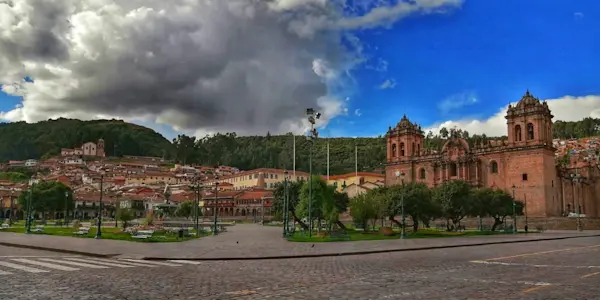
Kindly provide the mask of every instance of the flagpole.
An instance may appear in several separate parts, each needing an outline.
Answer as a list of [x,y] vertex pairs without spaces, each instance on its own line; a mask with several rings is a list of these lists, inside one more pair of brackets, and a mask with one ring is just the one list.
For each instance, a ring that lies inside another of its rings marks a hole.
[[330,156],[329,139],[327,142],[327,180],[329,183],[330,175]]
[[360,180],[358,178],[358,148],[355,139],[355,177],[358,182],[355,182],[355,194],[358,195],[358,185],[360,182]]

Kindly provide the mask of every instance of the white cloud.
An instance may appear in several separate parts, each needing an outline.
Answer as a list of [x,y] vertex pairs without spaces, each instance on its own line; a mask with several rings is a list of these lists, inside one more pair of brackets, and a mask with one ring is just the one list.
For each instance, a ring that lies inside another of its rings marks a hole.
[[[323,122],[346,112],[342,100],[331,96],[330,91],[344,90],[339,86],[340,77],[351,77],[348,71],[360,61],[362,49],[359,41],[351,35],[351,30],[377,27],[393,23],[412,14],[438,13],[461,5],[463,0],[416,0],[392,5],[385,1],[361,15],[346,16],[338,1],[318,0],[282,0],[260,1],[236,0],[64,0],[46,1],[30,0],[0,1],[0,84],[5,92],[23,97],[22,106],[0,114],[0,118],[11,121],[26,121],[31,122],[60,117],[91,119],[108,117],[166,125],[180,131],[217,132],[235,131],[244,134],[300,130],[304,125],[303,109],[313,107],[326,115]],[[25,77],[33,78],[32,82],[23,81]]]
[[586,16],[581,12],[576,12],[574,13],[574,17],[576,20],[580,20],[584,18]]
[[[582,97],[566,96],[559,98],[547,100],[548,105],[551,110],[554,117],[553,121],[561,120],[564,121],[577,121],[587,117],[600,118],[600,95],[580,96]],[[488,118],[479,120],[475,119],[449,120],[430,126],[424,132],[431,131],[437,134],[442,127],[451,128],[456,127],[467,131],[471,134],[485,134],[489,136],[502,136],[507,134],[506,122],[505,118],[507,107],[502,107],[497,111],[499,112]]]
[[393,79],[388,79],[383,82],[383,83],[378,86],[378,88],[383,90],[384,89],[393,89],[396,85],[397,84],[395,80]]
[[468,91],[466,92],[458,93],[450,96],[446,98],[438,104],[438,107],[442,113],[447,113],[454,110],[477,103],[477,96],[475,92]]
[[354,114],[359,117],[362,116],[362,111],[361,113],[360,109],[355,109]]

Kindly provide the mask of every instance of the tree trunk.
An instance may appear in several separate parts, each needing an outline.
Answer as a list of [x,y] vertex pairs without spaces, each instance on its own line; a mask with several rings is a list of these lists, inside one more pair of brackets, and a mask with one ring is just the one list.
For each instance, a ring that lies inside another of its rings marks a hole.
[[346,226],[340,221],[339,220],[334,223],[336,224],[342,229],[345,231],[347,230]]
[[394,224],[395,224],[399,227],[402,228],[402,224],[399,221],[395,220],[394,216],[389,216],[389,220]]
[[290,211],[295,222],[296,222],[305,230],[309,230],[309,226],[304,223],[296,216],[295,211]]
[[413,220],[413,231],[415,234],[418,230],[419,226],[418,218],[414,216],[411,216],[411,217]]
[[499,219],[501,218],[495,217],[494,218],[494,223],[491,229],[492,232],[495,231],[496,228],[504,222]]

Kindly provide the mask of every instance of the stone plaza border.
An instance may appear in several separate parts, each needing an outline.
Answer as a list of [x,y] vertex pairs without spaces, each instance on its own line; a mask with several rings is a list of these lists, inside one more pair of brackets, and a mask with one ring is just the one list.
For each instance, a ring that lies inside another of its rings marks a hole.
[[563,236],[558,237],[538,238],[534,238],[518,240],[499,241],[495,241],[449,245],[427,246],[400,248],[373,250],[351,251],[332,253],[316,253],[306,254],[284,255],[258,256],[240,257],[216,257],[192,258],[188,257],[184,258],[170,257],[141,257],[140,259],[153,261],[176,260],[207,261],[215,261],[234,260],[238,261],[253,260],[273,260],[284,259],[307,258],[329,257],[346,256],[375,254],[384,253],[403,252],[425,250],[446,249],[453,248],[482,246],[500,244],[510,244],[543,241],[547,241],[594,237],[600,237],[600,234],[591,234],[589,235]]

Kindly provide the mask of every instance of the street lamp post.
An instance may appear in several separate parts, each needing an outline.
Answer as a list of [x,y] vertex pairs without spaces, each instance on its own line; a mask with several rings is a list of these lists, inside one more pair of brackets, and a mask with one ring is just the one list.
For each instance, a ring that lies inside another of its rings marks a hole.
[[96,234],[95,239],[101,239],[102,235],[101,226],[102,228],[102,222],[103,202],[103,177],[104,175],[101,171],[100,176],[100,195],[97,222],[97,230]]
[[121,194],[121,193],[119,190],[116,194],[115,212],[115,228],[118,228],[118,212],[120,208],[120,203],[119,198]]
[[311,237],[313,228],[312,211],[312,204],[313,200],[312,195],[312,164],[313,148],[314,142],[318,137],[318,132],[316,128],[315,129],[316,120],[320,119],[321,113],[317,112],[312,108],[306,108],[306,114],[311,127],[308,135],[307,140],[311,142],[310,146],[309,165],[309,201],[308,205],[309,237]]
[[[401,239],[405,239],[406,237],[406,220],[405,211],[404,194],[404,190],[402,190],[401,197],[401,214],[402,218]],[[395,172],[396,178],[400,178],[402,187],[404,187],[404,179],[405,173],[398,170]]]
[[213,221],[213,229],[212,233],[213,235],[217,235],[218,234],[217,223],[217,212],[218,206],[217,208],[218,200],[218,187],[219,183],[218,181],[218,177],[219,176],[215,177],[215,197],[214,202]]
[[200,194],[200,182],[198,177],[196,180],[196,193],[194,209],[195,227],[196,232],[198,235],[199,229],[199,214]]
[[517,233],[517,229],[516,210],[516,206],[515,191],[516,187],[513,183],[512,188],[512,209],[513,227],[513,233]]
[[35,183],[35,176],[32,176],[30,183],[28,199],[27,203],[26,222],[26,233],[29,234],[31,233],[31,221],[32,215],[31,217],[32,211],[31,213],[32,208],[32,204],[33,190]]
[[288,215],[288,171],[284,169],[284,185],[283,206],[283,222],[284,220],[283,236],[284,238],[288,236],[288,223],[289,225]]
[[[577,211],[577,230],[579,231],[583,231],[583,229],[581,221],[581,195],[578,195],[577,200],[577,208],[576,213]],[[571,174],[571,179],[573,183],[578,183],[581,185],[584,181],[585,178],[580,174],[578,173],[576,174]],[[573,194],[575,194],[575,189],[573,189]]]
[[68,191],[65,191],[65,199],[64,216],[64,220],[65,226],[68,226],[67,218],[68,210],[68,198],[69,194]]
[[524,196],[524,206],[525,222],[525,226],[524,228],[526,233],[528,233],[528,220],[527,203],[527,198],[525,193]]
[[9,226],[12,226],[13,209],[14,203],[14,190],[11,190],[10,200],[9,215]]

